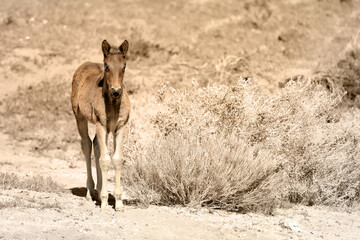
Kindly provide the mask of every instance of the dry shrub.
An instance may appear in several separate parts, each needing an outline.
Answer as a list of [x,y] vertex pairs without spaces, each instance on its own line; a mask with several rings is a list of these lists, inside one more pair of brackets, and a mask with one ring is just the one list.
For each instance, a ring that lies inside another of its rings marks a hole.
[[37,176],[20,178],[16,174],[12,174],[0,172],[0,187],[2,190],[19,189],[24,189],[39,192],[52,192],[56,193],[65,192],[65,189],[57,183],[53,181],[50,177],[46,178],[45,178],[41,176]]
[[359,109],[342,113],[339,121],[333,123],[329,129],[322,138],[321,144],[323,147],[319,153],[319,157],[321,161],[318,167],[314,177],[319,190],[319,196],[316,202],[328,205],[343,206],[354,206],[359,205],[360,201],[360,141],[360,112]]
[[[359,143],[360,135],[357,112],[345,118],[342,113],[335,114],[333,110],[341,100],[342,94],[335,91],[331,93],[324,87],[311,81],[291,82],[279,92],[274,94],[263,94],[254,82],[241,80],[232,87],[216,84],[203,88],[195,88],[185,91],[178,91],[162,95],[164,110],[157,115],[155,123],[159,130],[158,135],[144,156],[129,163],[125,172],[125,180],[132,194],[144,201],[157,204],[175,204],[208,206],[238,211],[257,210],[269,213],[280,204],[290,202],[309,204],[351,205],[359,200],[360,171],[355,160],[360,158]],[[337,175],[340,168],[344,173],[340,179]]]
[[140,58],[145,57],[143,58],[148,58],[150,53],[151,47],[152,47],[150,42],[146,41],[142,36],[138,30],[134,29],[131,33],[130,39],[132,40],[131,51],[129,54],[129,58],[132,59]]
[[233,135],[225,137],[220,135],[214,135],[201,139],[195,134],[186,137],[177,132],[161,138],[157,138],[149,150],[145,159],[137,159],[126,172],[126,185],[130,185],[129,190],[132,195],[136,195],[144,202],[165,205],[181,204],[194,206],[198,205],[237,211],[259,210],[267,212],[271,212],[273,208],[278,202],[278,198],[270,188],[280,187],[282,176],[278,174],[281,167],[274,160],[269,158],[268,152],[262,151],[254,155],[253,148],[249,148]]
[[326,86],[330,90],[332,91],[337,89],[341,89],[346,92],[345,98],[343,99],[344,104],[350,106],[356,106],[360,108],[360,43],[358,39],[359,32],[354,39],[350,42],[341,57],[330,69],[325,71],[321,70],[315,75],[314,80]]
[[131,43],[131,50],[129,53],[129,59],[134,60],[138,59],[139,58],[149,58],[155,52],[163,50],[160,46],[160,45],[151,41],[141,29],[136,28],[132,28],[130,33],[129,40]]
[[342,59],[337,63],[338,71],[336,75],[340,77],[336,80],[340,81],[342,82],[340,82],[346,91],[348,96],[351,100],[354,100],[356,96],[360,95],[360,50],[358,47],[347,52],[344,59]]

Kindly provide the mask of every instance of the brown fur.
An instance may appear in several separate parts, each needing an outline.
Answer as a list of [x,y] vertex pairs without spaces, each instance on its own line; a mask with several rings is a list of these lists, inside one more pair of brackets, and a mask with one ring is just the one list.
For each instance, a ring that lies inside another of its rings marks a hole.
[[71,102],[81,139],[82,150],[85,156],[87,167],[87,180],[88,196],[94,197],[94,183],[91,172],[91,152],[92,146],[87,127],[88,122],[96,125],[96,135],[93,141],[98,181],[97,188],[100,192],[101,208],[106,207],[107,203],[106,175],[110,161],[109,153],[107,147],[107,140],[109,132],[114,134],[114,156],[112,158],[116,173],[116,184],[115,188],[116,210],[122,210],[121,194],[122,190],[120,180],[122,161],[122,151],[124,128],[128,121],[130,110],[130,103],[128,95],[123,83],[123,78],[125,73],[126,57],[129,43],[125,40],[119,48],[113,48],[104,40],[102,44],[102,48],[104,55],[104,65],[96,63],[86,62],[81,65],[76,71],[73,77]]
[[121,127],[126,123],[130,110],[130,101],[127,92],[125,88],[121,99],[113,100],[106,92],[106,83],[103,82],[103,75],[104,73],[102,64],[89,62],[85,62],[75,72],[72,85],[72,107],[76,118],[84,117],[85,119],[93,124],[100,121],[103,126],[107,126],[109,131],[114,131],[114,127]]

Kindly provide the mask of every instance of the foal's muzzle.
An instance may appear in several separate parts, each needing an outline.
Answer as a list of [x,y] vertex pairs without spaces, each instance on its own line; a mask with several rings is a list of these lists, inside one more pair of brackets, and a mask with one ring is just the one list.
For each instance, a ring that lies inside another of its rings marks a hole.
[[111,88],[110,93],[111,91],[111,96],[114,98],[118,98],[120,97],[122,92],[122,88],[120,87],[118,88]]

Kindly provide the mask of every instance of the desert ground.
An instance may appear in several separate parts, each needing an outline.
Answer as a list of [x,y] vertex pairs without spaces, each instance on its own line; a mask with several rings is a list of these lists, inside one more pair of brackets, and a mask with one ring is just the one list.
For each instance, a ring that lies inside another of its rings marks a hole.
[[[355,0],[295,0],[267,1],[257,0],[235,1],[190,0],[172,1],[157,0],[151,1],[57,1],[33,0],[7,1],[1,0],[0,19],[0,197],[0,239],[275,239],[359,239],[360,233],[360,174],[354,182],[354,205],[345,204],[290,202],[264,212],[250,209],[246,211],[228,211],[222,207],[193,204],[168,204],[143,201],[134,197],[129,189],[124,192],[125,212],[117,212],[111,208],[101,211],[98,202],[86,199],[86,169],[70,101],[72,75],[78,66],[85,61],[102,62],[101,42],[105,39],[115,45],[127,39],[130,45],[125,82],[132,106],[130,122],[125,147],[125,165],[142,158],[144,146],[149,146],[157,131],[153,119],[162,108],[161,101],[162,91],[188,91],[194,84],[205,87],[213,83],[232,85],[240,79],[257,79],[262,93],[275,94],[292,78],[304,78],[332,68],[345,51],[357,44],[360,28],[360,2]],[[109,205],[113,205],[114,172],[109,169]],[[360,96],[351,95],[351,109],[360,109]],[[360,149],[360,141],[355,137],[353,149]],[[356,161],[357,155],[351,150],[352,159]],[[90,136],[94,137],[94,129],[90,128]],[[342,150],[350,146],[344,143]]]

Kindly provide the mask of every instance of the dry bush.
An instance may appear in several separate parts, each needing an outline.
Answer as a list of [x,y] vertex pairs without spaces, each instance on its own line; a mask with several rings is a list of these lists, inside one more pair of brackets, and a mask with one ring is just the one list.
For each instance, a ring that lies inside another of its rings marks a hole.
[[321,141],[322,149],[318,151],[319,164],[314,175],[314,179],[319,191],[319,196],[316,202],[328,205],[343,206],[354,206],[359,205],[360,201],[360,141],[360,112],[358,109],[353,111],[349,111],[341,114],[340,120],[333,123],[326,133],[324,131]]
[[337,71],[339,71],[335,75],[339,77],[335,80],[341,81],[340,82],[346,91],[348,96],[351,100],[355,100],[356,96],[360,95],[360,48],[355,48],[357,49],[353,49],[346,53],[345,58],[341,60],[337,63]]
[[53,181],[50,177],[46,178],[45,178],[41,176],[37,176],[20,178],[16,174],[12,174],[0,172],[0,187],[2,190],[19,189],[24,189],[39,192],[51,192],[56,193],[65,192],[65,189],[57,183]]
[[[309,204],[350,205],[360,200],[358,188],[360,181],[360,172],[356,162],[359,157],[359,141],[360,137],[358,112],[347,118],[340,113],[335,114],[333,110],[341,100],[341,92],[330,92],[324,87],[311,81],[291,82],[279,92],[274,94],[263,94],[256,84],[250,81],[242,80],[232,87],[216,84],[203,88],[196,88],[162,95],[164,110],[157,115],[155,123],[159,130],[158,134],[145,156],[129,163],[124,178],[133,195],[148,203],[165,204],[203,205],[239,211],[256,210],[270,213],[278,204],[290,202]],[[344,173],[341,179],[336,175],[340,168]]]
[[132,27],[129,34],[128,38],[131,44],[130,50],[128,55],[128,59],[133,60],[137,60],[150,58],[155,65],[154,60],[157,64],[160,62],[166,61],[168,57],[168,53],[167,53],[165,48],[160,46],[160,44],[156,43],[149,35],[149,33],[145,32],[144,29],[136,27]]
[[282,175],[278,173],[281,167],[274,160],[269,158],[268,152],[262,151],[254,155],[253,148],[249,148],[233,135],[227,137],[214,135],[201,139],[196,134],[185,137],[178,133],[173,133],[168,136],[156,139],[149,149],[145,159],[139,159],[131,163],[131,167],[124,171],[126,183],[129,187],[130,194],[135,195],[144,202],[166,205],[180,204],[185,205],[198,205],[237,211],[259,210],[267,212],[271,212],[278,202],[278,198],[271,189],[275,186],[279,187],[282,183]]
[[314,77],[314,81],[318,82],[324,85],[331,91],[341,89],[346,92],[346,94],[343,103],[349,106],[356,106],[360,108],[360,43],[358,39],[359,32],[354,39],[350,42],[339,60],[335,61],[337,62],[327,70],[319,70],[317,74]]
[[143,58],[141,57],[147,58],[149,57],[149,53],[152,47],[151,43],[145,40],[142,36],[138,29],[133,29],[130,36],[131,42],[132,43],[131,48],[131,52],[129,53],[129,57],[130,59]]

